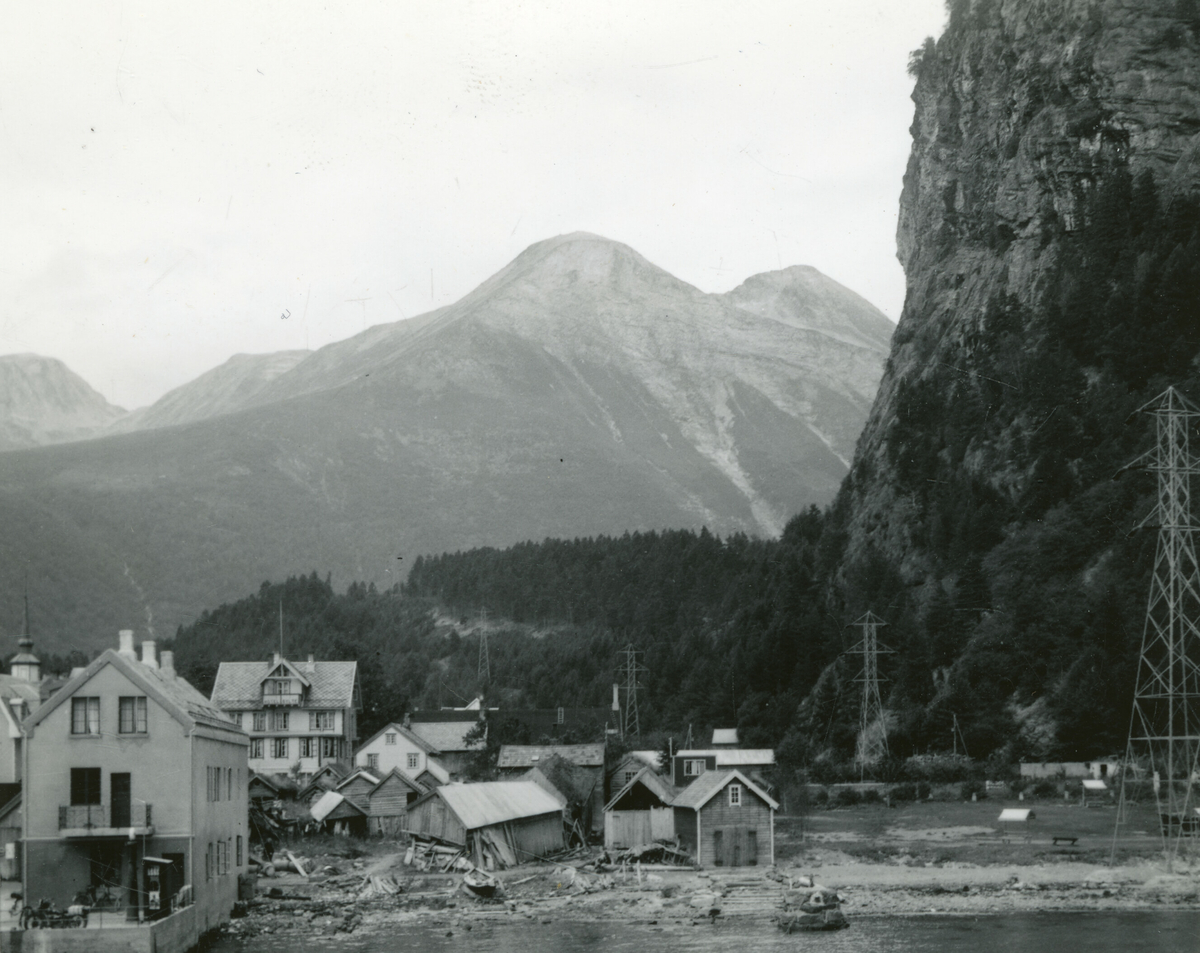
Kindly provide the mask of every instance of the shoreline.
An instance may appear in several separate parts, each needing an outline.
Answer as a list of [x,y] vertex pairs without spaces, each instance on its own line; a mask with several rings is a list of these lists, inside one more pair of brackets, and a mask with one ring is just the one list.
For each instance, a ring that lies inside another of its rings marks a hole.
[[[367,885],[373,876],[389,878],[398,888],[394,895],[361,899],[344,885],[348,877],[305,879],[294,873],[259,882],[259,895],[223,931],[226,935],[247,937],[259,935],[328,936],[351,933],[375,933],[399,926],[447,928],[452,931],[509,924],[613,921],[632,926],[701,925],[719,920],[752,919],[767,922],[783,910],[785,895],[793,899],[807,888],[792,886],[811,873],[817,883],[839,891],[847,920],[937,916],[976,917],[1020,913],[1086,913],[1200,909],[1200,869],[1169,874],[1159,863],[1142,862],[1110,868],[1080,863],[920,866],[856,862],[826,863],[813,855],[777,868],[697,869],[655,867],[651,870],[569,874],[550,864],[528,864],[502,872],[503,899],[481,900],[464,893],[460,874],[413,874],[392,854],[355,871],[353,877]],[[267,896],[272,887],[284,896]]]

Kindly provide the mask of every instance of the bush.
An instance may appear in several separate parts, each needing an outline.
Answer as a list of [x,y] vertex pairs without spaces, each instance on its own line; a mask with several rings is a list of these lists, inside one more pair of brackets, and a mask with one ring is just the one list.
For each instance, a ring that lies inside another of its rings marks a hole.
[[883,803],[883,799],[879,791],[875,789],[869,789],[862,792],[861,801],[864,804],[879,804]]
[[930,797],[932,789],[930,784],[925,781],[919,781],[916,786],[917,798],[920,800],[928,800]]
[[1007,786],[1012,795],[1018,795],[1029,787],[1029,781],[1025,778],[1018,777],[1009,781]]
[[1035,797],[1040,798],[1056,798],[1059,794],[1059,790],[1057,782],[1049,779],[1041,779],[1034,784],[1032,792]]
[[841,788],[836,793],[834,797],[834,807],[850,807],[858,805],[862,799],[860,793],[856,790],[852,788]]
[[961,789],[961,796],[963,800],[971,800],[973,796],[978,800],[986,799],[988,795],[987,792],[986,782],[978,780],[970,780],[962,784]]
[[820,788],[811,798],[811,802],[813,805],[822,807],[827,805],[829,801],[829,794],[828,790],[824,788]]
[[917,797],[917,785],[910,783],[905,783],[896,785],[890,789],[889,794],[892,800],[898,802],[909,802],[914,801]]

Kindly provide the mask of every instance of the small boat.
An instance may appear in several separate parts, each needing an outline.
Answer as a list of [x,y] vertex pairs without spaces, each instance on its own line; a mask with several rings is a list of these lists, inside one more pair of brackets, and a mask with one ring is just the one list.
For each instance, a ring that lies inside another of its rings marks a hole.
[[481,871],[474,869],[465,873],[463,877],[463,886],[472,894],[481,898],[489,899],[495,895],[498,885],[496,879]]

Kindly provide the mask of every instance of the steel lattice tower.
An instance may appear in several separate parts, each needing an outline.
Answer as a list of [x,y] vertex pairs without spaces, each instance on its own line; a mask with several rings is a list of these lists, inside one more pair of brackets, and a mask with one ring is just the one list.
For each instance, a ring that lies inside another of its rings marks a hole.
[[861,674],[855,681],[862,684],[862,702],[860,712],[860,721],[855,760],[862,767],[874,764],[885,758],[888,754],[886,721],[884,717],[879,688],[878,655],[892,651],[878,643],[877,628],[888,624],[869,610],[852,625],[862,628],[862,639],[848,652],[863,655],[863,665]]
[[482,688],[485,693],[490,682],[490,659],[488,641],[487,618],[487,611],[485,607],[482,611],[482,620],[479,626],[480,636],[478,662],[478,677],[482,684]]
[[1169,866],[1182,851],[1182,838],[1200,823],[1193,810],[1197,803],[1197,769],[1200,756],[1200,566],[1197,562],[1193,534],[1199,529],[1190,512],[1190,476],[1198,471],[1198,461],[1189,454],[1189,423],[1200,414],[1173,386],[1142,409],[1156,417],[1157,446],[1134,463],[1157,472],[1157,504],[1142,525],[1158,525],[1159,531],[1137,675],[1117,822],[1123,817],[1129,768],[1140,762],[1148,767],[1156,798],[1165,858]]
[[642,654],[634,649],[632,642],[621,652],[624,657],[623,669],[626,691],[624,730],[626,736],[631,735],[640,737],[640,724],[637,697],[637,690],[639,686],[638,676],[649,671],[646,667],[638,662],[638,656]]

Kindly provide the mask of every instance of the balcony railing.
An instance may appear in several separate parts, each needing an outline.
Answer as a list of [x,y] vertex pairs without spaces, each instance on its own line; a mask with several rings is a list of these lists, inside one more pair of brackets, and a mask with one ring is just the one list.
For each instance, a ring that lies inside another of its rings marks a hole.
[[58,829],[62,831],[67,830],[109,830],[135,828],[151,828],[153,824],[152,804],[139,802],[129,806],[123,805],[112,806],[108,804],[74,805],[59,805]]
[[270,694],[264,693],[263,698],[263,702],[264,706],[298,706],[301,702],[301,693],[290,693]]

